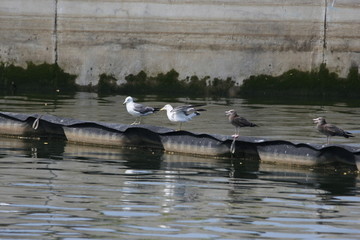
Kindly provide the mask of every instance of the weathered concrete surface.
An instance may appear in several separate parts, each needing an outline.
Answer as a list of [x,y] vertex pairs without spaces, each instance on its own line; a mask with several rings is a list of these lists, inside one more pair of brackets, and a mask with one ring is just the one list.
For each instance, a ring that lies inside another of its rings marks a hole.
[[231,77],[239,82],[250,75],[262,73],[276,75],[293,68],[304,70],[310,70],[325,62],[330,69],[337,72],[342,76],[346,75],[350,66],[360,64],[360,2],[356,0],[227,0],[223,1],[213,0],[73,0],[0,0],[0,61],[15,63],[22,66],[27,61],[57,63],[67,71],[78,75],[77,83],[84,85],[97,82],[100,73],[112,74],[121,81],[126,75],[144,70],[149,74],[155,74],[173,69],[180,73],[181,78],[192,75],[218,77],[222,78]]
[[0,61],[18,64],[23,66],[26,61],[53,63],[55,61],[54,56],[54,39],[55,34],[54,27],[54,14],[55,8],[54,1],[44,0],[0,0]]

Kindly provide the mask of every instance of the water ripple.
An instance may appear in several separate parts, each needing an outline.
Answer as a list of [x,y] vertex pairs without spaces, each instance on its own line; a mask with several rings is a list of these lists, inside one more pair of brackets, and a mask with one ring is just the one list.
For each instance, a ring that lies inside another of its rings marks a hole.
[[[84,239],[279,239],[357,239],[360,234],[360,204],[359,177],[357,173],[344,175],[335,171],[327,172],[321,169],[274,165],[240,159],[221,159],[201,158],[149,151],[136,151],[123,149],[76,145],[63,141],[33,140],[0,138],[0,183],[1,201],[0,206],[1,220],[0,239],[61,239],[65,240]],[[336,123],[346,119],[345,129],[357,129],[359,109],[342,105],[332,106],[306,106],[250,104],[240,99],[232,99],[227,104],[247,114],[248,119],[257,119],[260,127],[256,129],[244,129],[241,134],[291,140],[323,143],[324,137],[316,132],[311,122],[299,127],[299,122],[318,114],[325,113]],[[59,98],[51,109],[55,115],[106,122],[119,121],[129,122],[133,120],[117,103],[122,102],[125,96],[113,96],[100,99],[94,94],[83,93],[72,98]],[[218,111],[223,113],[224,104],[209,103],[206,117],[186,125],[187,130],[231,135],[233,130],[224,117],[224,121],[219,121]],[[5,110],[20,112],[36,112],[49,111],[49,104],[45,110],[41,99],[17,98],[0,99],[0,106]],[[172,127],[164,115],[158,114],[146,119],[147,123]],[[358,144],[356,138],[350,139],[334,138],[335,143]],[[161,106],[165,102],[155,102]]]

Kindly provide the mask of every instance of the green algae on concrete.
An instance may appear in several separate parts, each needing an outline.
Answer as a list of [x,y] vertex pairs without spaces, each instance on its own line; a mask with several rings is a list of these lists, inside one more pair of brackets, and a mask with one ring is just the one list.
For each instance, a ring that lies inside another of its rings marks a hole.
[[240,87],[240,95],[243,96],[282,96],[326,96],[349,97],[358,97],[360,94],[360,78],[357,65],[350,68],[347,78],[341,78],[335,73],[329,71],[325,64],[321,64],[317,70],[306,72],[293,69],[286,72],[278,76],[263,75],[251,76],[243,81],[243,83]]
[[186,79],[179,79],[179,73],[173,69],[166,73],[160,73],[155,76],[148,76],[145,71],[141,71],[137,74],[130,74],[125,77],[125,83],[116,86],[116,78],[112,75],[101,74],[99,77],[98,92],[100,94],[118,93],[119,94],[156,94],[176,96],[196,96],[200,97],[211,96],[215,96],[228,97],[239,88],[235,86],[235,82],[230,78],[224,80],[216,78],[212,79],[208,76],[201,78],[195,75],[187,77]]
[[2,91],[1,93],[12,93],[21,92],[19,93],[28,92],[37,92],[42,93],[59,91],[64,92],[74,92],[78,89],[75,83],[76,75],[74,75],[67,73],[56,64],[52,64],[44,63],[37,65],[31,62],[27,62],[27,67],[25,68],[11,64],[0,62],[0,86]]

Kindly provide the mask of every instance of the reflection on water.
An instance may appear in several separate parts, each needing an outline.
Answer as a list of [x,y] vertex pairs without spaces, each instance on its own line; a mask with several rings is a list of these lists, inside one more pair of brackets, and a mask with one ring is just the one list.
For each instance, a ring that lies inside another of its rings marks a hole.
[[293,168],[232,159],[211,159],[169,154],[141,149],[114,149],[76,145],[64,142],[25,141],[0,138],[0,175],[1,181],[0,190],[2,194],[0,202],[1,221],[0,238],[33,239],[55,238],[64,239],[104,238],[109,239],[175,239],[179,238],[200,239],[234,239],[265,238],[307,239],[328,238],[355,239],[360,234],[359,225],[360,198],[358,189],[359,179],[355,173],[339,172],[333,170]]
[[[1,218],[0,239],[180,239],[261,239],[265,238],[304,239],[357,239],[360,234],[360,215],[359,178],[356,173],[339,169],[305,168],[264,164],[254,160],[201,158],[168,154],[148,149],[122,149],[77,145],[54,139],[31,140],[23,139],[0,138],[0,208]],[[242,134],[311,142],[321,142],[325,139],[315,131],[310,120],[317,115],[325,115],[348,130],[358,130],[357,121],[358,108],[345,105],[317,106],[251,104],[238,99],[207,101],[207,112],[183,126],[189,130],[225,134],[232,134],[233,130],[222,113],[230,108],[235,108],[262,127],[254,129],[243,129]],[[0,107],[2,111],[37,113],[45,113],[87,120],[126,123],[134,121],[126,112],[122,103],[124,96],[115,96],[102,99],[93,94],[79,94],[74,98],[60,97],[56,100],[36,98],[0,98]],[[174,127],[166,118],[163,112],[146,119],[146,123]],[[163,105],[162,100],[149,97],[142,99],[153,106]],[[357,135],[354,139],[333,139],[337,142],[358,145]],[[180,99],[182,103],[190,100]]]

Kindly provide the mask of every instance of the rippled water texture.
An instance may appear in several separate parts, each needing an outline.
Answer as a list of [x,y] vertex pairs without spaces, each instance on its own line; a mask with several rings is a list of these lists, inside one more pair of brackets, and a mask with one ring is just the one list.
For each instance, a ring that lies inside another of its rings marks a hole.
[[[0,239],[297,239],[360,239],[360,198],[358,173],[335,168],[328,169],[264,164],[250,160],[201,158],[169,154],[153,150],[104,148],[71,144],[61,140],[31,140],[0,137]],[[255,104],[239,99],[224,99],[216,101],[207,100],[207,111],[191,122],[183,125],[185,129],[197,132],[207,132],[221,134],[232,134],[234,130],[228,123],[223,112],[233,107],[261,127],[241,130],[241,134],[302,142],[323,143],[326,139],[314,130],[311,119],[317,116],[325,116],[334,123],[356,134],[354,139],[334,138],[333,142],[359,146],[359,131],[358,119],[360,108],[338,103],[326,106],[312,105],[277,105]],[[72,98],[59,96],[57,100],[25,97],[0,97],[0,111],[43,113],[86,120],[125,123],[131,123],[134,119],[126,113],[122,103],[125,96],[99,98],[94,94],[81,93]],[[145,123],[177,128],[167,120],[164,111],[145,119]],[[167,100],[148,97],[141,100],[151,105],[162,106]],[[190,101],[184,98],[170,101],[175,105]]]

